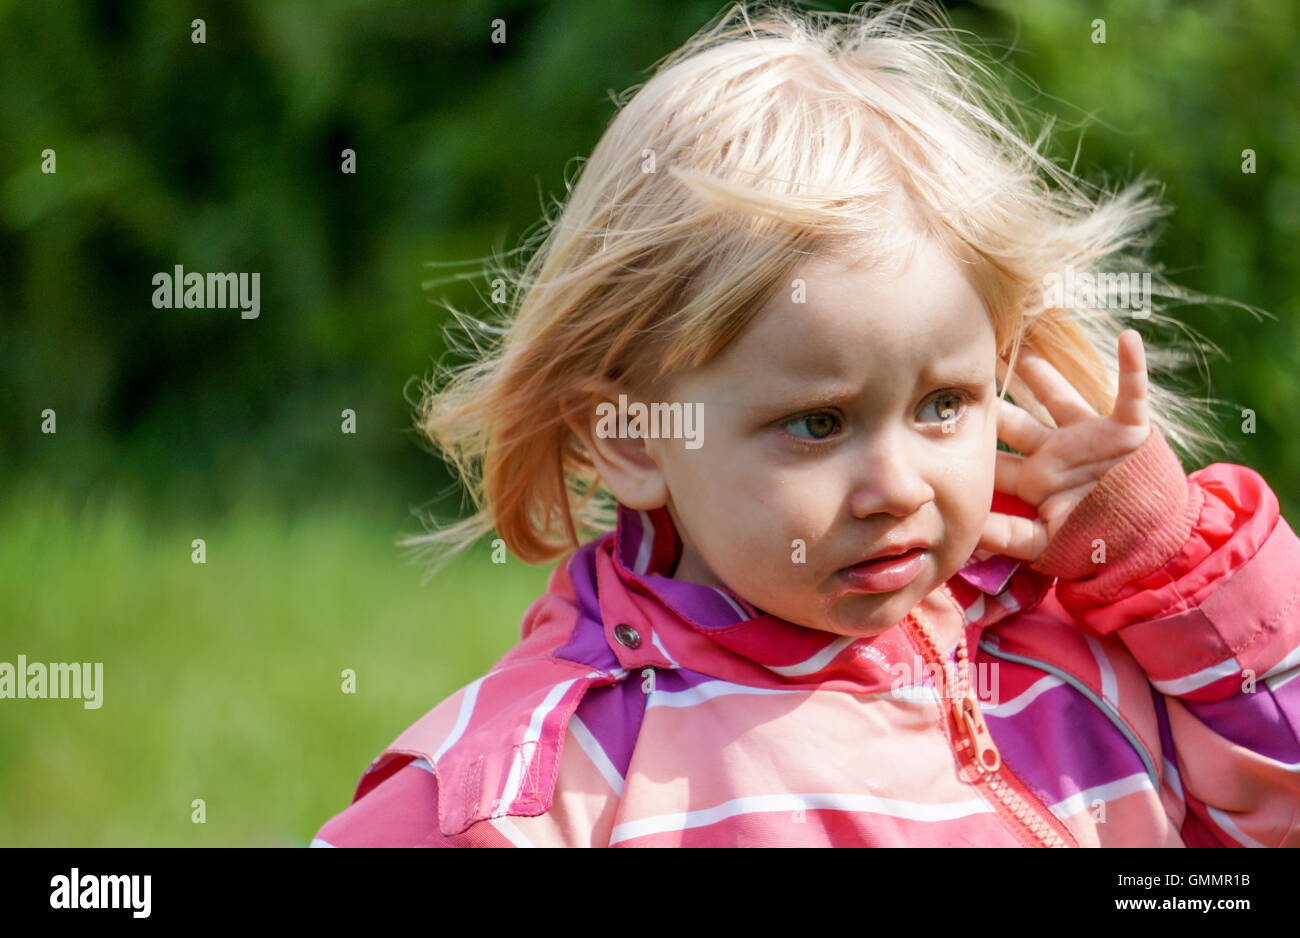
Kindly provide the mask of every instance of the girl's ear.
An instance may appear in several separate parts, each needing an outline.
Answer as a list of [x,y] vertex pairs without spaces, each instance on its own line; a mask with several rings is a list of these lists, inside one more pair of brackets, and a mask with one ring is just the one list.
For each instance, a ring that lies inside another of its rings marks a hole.
[[623,388],[608,382],[603,382],[586,391],[574,391],[562,401],[566,423],[588,453],[602,480],[619,503],[633,509],[650,510],[667,505],[668,492],[664,475],[649,444],[658,441],[620,436],[620,429],[627,421],[620,421],[619,405],[640,399]]

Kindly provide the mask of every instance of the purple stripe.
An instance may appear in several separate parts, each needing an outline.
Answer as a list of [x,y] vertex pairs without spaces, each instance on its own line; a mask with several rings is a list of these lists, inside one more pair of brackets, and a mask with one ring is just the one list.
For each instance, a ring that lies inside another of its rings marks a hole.
[[725,597],[711,587],[672,579],[667,577],[652,574],[638,577],[666,605],[700,627],[706,629],[728,627],[748,619],[748,615],[741,615],[727,601]]
[[640,729],[645,700],[638,675],[634,675],[615,684],[589,689],[574,714],[588,729],[621,776],[625,777]]
[[[641,574],[636,571],[636,562],[646,538],[653,538],[657,532],[652,523],[648,528],[640,513],[620,505],[618,511],[619,524],[617,548],[622,567],[638,582],[642,584],[666,606],[699,627],[707,629],[729,627],[751,618],[748,614],[738,613],[724,597],[711,587],[677,580],[650,569]],[[648,556],[653,560],[657,545],[652,542],[648,545]]]
[[1008,717],[999,717],[985,710],[988,728],[1011,771],[1033,789],[1047,804],[1053,804],[1085,790],[1136,774],[1146,774],[1145,764],[1126,737],[1092,702],[1068,685],[1061,685],[1042,693],[1021,711]]
[[719,681],[719,678],[699,672],[687,669],[661,669],[656,671],[656,690],[668,692],[676,692],[691,689],[707,683]]
[[1163,757],[1169,760],[1177,768],[1177,759],[1176,748],[1168,718],[1164,696],[1152,686],[1151,690],[1155,705],[1159,730],[1159,735]]
[[983,561],[970,560],[955,574],[988,594],[997,594],[1003,591],[1022,562],[1006,555],[995,555]]
[[605,638],[595,583],[596,579],[595,560],[601,538],[591,542],[578,549],[568,561],[568,573],[579,607],[579,612],[568,642],[554,653],[556,657],[578,662],[600,671],[609,671],[619,667],[618,660]]
[[1207,702],[1182,700],[1189,712],[1214,732],[1236,744],[1274,760],[1285,763],[1300,761],[1300,745],[1296,739],[1296,727],[1300,722],[1300,679],[1294,679],[1275,693],[1263,682],[1257,682],[1255,693],[1239,693],[1225,700]]
[[[670,609],[702,628],[726,628],[751,618],[737,612],[718,591],[708,586],[681,581],[655,574],[639,575],[632,573],[639,550],[644,526],[638,513],[620,506],[619,549],[623,567],[633,579],[641,583]],[[568,574],[579,605],[580,616],[568,643],[556,651],[556,656],[575,661],[606,671],[618,668],[619,664],[604,635],[596,585],[596,555],[607,535],[580,547],[569,559]]]
[[619,541],[617,545],[618,553],[622,566],[630,572],[635,572],[635,564],[643,543],[648,538],[652,538],[654,531],[653,526],[647,531],[638,512],[620,505],[617,512]]
[[[645,707],[645,696],[642,690],[642,671],[637,671],[615,684],[589,689],[576,711],[576,715],[589,730],[618,772],[625,777],[640,730]],[[710,676],[691,671],[655,669],[655,686],[658,691],[677,692],[716,680]]]
[[1293,737],[1300,740],[1300,678],[1294,678],[1279,690],[1271,691],[1272,695],[1285,719],[1288,723]]

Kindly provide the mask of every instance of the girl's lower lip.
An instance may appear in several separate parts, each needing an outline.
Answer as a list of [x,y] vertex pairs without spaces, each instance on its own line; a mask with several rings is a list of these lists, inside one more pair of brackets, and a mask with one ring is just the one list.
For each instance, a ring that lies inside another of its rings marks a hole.
[[903,588],[913,581],[919,573],[926,555],[925,548],[915,548],[900,556],[860,563],[844,569],[842,574],[852,587],[864,592],[873,593],[891,592]]

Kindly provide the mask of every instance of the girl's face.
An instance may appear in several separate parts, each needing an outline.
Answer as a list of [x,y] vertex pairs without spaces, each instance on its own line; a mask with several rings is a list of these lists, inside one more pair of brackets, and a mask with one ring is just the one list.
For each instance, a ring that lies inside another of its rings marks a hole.
[[[914,606],[958,571],[977,546],[992,499],[996,450],[996,337],[978,294],[953,260],[929,238],[920,238],[902,270],[868,270],[818,256],[795,273],[796,281],[714,360],[671,381],[666,401],[702,403],[702,445],[688,449],[681,440],[646,440],[668,492],[667,507],[685,546],[674,578],[709,585],[724,585],[761,609],[796,624],[849,636],[874,636],[902,620]],[[844,571],[895,544],[926,543],[918,574],[906,585],[884,592],[867,592]]]

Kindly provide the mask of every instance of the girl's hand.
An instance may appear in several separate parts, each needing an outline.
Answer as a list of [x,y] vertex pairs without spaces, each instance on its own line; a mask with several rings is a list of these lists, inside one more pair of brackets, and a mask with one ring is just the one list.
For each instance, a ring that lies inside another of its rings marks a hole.
[[995,488],[1037,507],[1038,521],[995,512],[988,516],[978,548],[1034,562],[1073,511],[1106,472],[1145,443],[1151,431],[1148,421],[1146,360],[1140,333],[1128,328],[1118,335],[1119,382],[1114,411],[1102,418],[1049,362],[1022,346],[1016,371],[1058,425],[1054,428],[1045,425],[1023,409],[1005,400],[999,403],[997,436],[1024,456],[1000,451],[996,453]]

